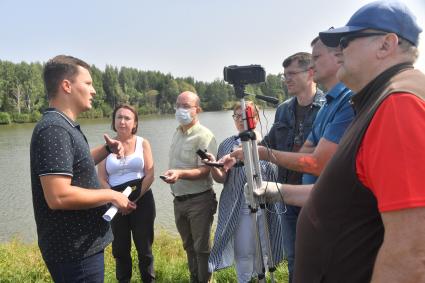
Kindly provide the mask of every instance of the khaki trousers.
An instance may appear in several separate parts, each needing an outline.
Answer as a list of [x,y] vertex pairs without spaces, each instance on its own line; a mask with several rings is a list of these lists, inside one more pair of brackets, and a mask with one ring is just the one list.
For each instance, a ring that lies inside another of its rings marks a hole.
[[211,275],[208,270],[208,260],[211,248],[210,243],[210,238],[211,228],[213,221],[213,217],[217,208],[217,203],[215,194],[212,189],[211,191],[180,201],[174,198],[174,210],[176,226],[182,239],[184,248],[187,254],[189,270],[191,275],[191,282],[196,283],[207,283]]

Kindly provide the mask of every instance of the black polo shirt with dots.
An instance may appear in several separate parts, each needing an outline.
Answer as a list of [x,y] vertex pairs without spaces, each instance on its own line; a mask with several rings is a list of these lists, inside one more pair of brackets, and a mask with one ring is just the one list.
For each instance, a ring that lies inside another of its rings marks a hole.
[[40,180],[40,176],[53,175],[71,176],[71,185],[89,189],[99,189],[100,185],[91,153],[85,135],[80,131],[80,126],[71,120],[63,113],[53,108],[49,108],[43,115],[42,119],[34,128],[30,147],[32,191],[34,212],[37,229],[39,246],[45,262],[68,262],[77,261],[101,251],[112,241],[112,235],[109,223],[103,220],[102,215],[107,209],[105,205],[91,209],[77,210],[53,210],[49,208],[45,200]]

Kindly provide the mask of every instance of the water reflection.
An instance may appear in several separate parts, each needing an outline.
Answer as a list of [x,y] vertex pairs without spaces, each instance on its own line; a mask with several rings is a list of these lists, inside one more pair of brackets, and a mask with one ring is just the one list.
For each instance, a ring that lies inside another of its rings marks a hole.
[[[26,242],[36,241],[36,231],[33,213],[30,179],[29,156],[29,145],[34,124],[17,124],[15,125],[0,126],[0,228],[0,242],[8,240],[15,235]],[[139,124],[138,134],[146,138],[150,141],[155,162],[155,172],[156,178],[152,186],[157,208],[157,217],[155,223],[157,228],[163,228],[173,233],[177,233],[174,222],[173,206],[169,186],[157,177],[168,169],[168,152],[173,134],[177,125],[174,119],[174,115],[160,115],[162,116],[141,117]],[[225,112],[211,112],[201,113],[200,118],[201,123],[210,129],[215,134],[218,144],[226,137],[236,133],[231,115],[231,111]],[[82,127],[91,147],[103,143],[103,134],[107,133],[114,137],[108,118],[101,120],[80,120]],[[268,120],[268,129],[272,125],[274,110],[268,110],[264,112]],[[266,131],[266,120],[261,116],[263,137]],[[216,184],[215,189],[219,196],[220,186]]]

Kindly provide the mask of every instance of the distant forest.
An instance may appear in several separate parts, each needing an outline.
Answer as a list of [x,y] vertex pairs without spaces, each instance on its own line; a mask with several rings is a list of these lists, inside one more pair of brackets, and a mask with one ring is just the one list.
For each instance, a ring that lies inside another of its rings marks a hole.
[[[91,72],[96,92],[92,109],[79,117],[88,118],[94,118],[109,117],[117,104],[128,103],[135,107],[140,115],[174,113],[173,105],[179,93],[187,90],[196,92],[201,100],[201,106],[204,111],[216,111],[231,108],[236,99],[233,87],[222,80],[216,80],[212,82],[196,81],[193,77],[175,78],[170,74],[166,74],[156,71],[142,71],[134,68],[106,66],[104,72],[95,66],[91,66]],[[0,124],[34,122],[39,120],[44,109],[48,108],[48,102],[46,98],[42,76],[43,64],[38,62],[34,63],[14,63],[0,60]],[[246,93],[259,94],[275,97],[284,102],[286,96],[285,88],[281,80],[281,74],[276,75],[268,74],[265,83],[246,86]],[[255,100],[251,97],[247,99]]]

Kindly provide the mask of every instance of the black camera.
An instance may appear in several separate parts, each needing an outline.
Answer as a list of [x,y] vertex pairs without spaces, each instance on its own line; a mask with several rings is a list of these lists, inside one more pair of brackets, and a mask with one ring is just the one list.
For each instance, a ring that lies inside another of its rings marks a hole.
[[229,83],[235,86],[240,86],[249,84],[253,84],[260,83],[265,81],[265,71],[263,67],[259,65],[255,65],[241,66],[231,65],[233,66],[224,67],[223,74],[224,72],[224,80]]

